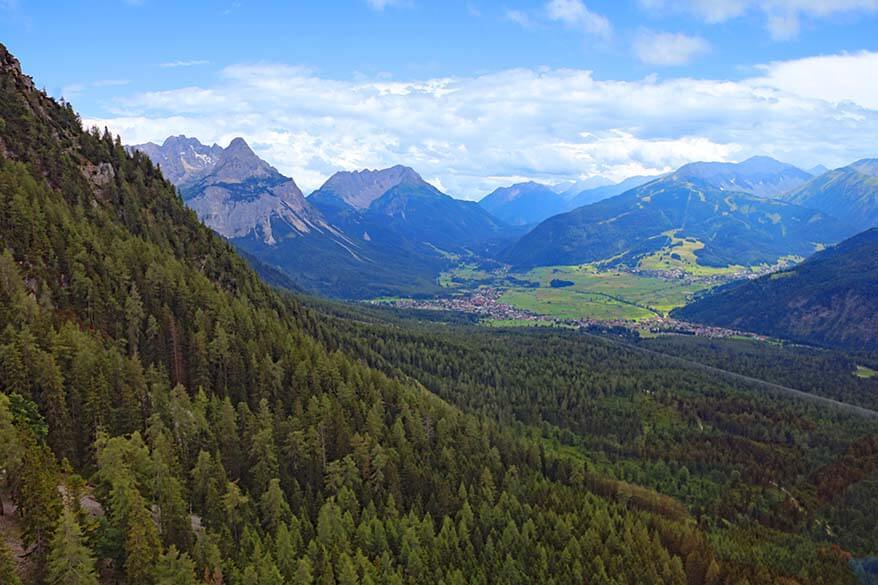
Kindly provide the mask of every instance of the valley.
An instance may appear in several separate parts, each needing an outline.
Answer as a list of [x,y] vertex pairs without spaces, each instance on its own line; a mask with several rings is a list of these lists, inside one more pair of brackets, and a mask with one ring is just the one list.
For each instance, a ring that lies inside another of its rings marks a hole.
[[643,258],[637,268],[609,267],[606,262],[571,266],[546,266],[515,273],[510,267],[488,261],[480,263],[471,258],[440,274],[437,282],[442,288],[441,294],[427,297],[383,297],[365,302],[400,308],[458,312],[475,315],[482,324],[493,326],[545,326],[623,328],[647,337],[667,332],[715,337],[726,337],[745,334],[733,329],[697,325],[668,317],[672,310],[683,306],[698,293],[738,280],[755,278],[792,265],[795,258],[784,258],[772,265],[718,268],[701,266],[690,250],[698,248],[697,242],[674,240],[669,247]]
[[[211,59],[165,60],[166,49],[182,55],[180,35],[150,35],[150,52],[125,53],[125,80],[106,61],[139,45],[114,46],[95,38],[93,54],[44,40],[20,53],[44,73],[69,57],[102,73],[56,96],[31,78],[5,44],[0,44],[0,585],[875,585],[878,575],[878,166],[867,107],[847,101],[832,105],[832,124],[855,120],[862,146],[818,142],[795,148],[795,132],[772,145],[712,117],[705,106],[730,93],[735,117],[782,134],[789,89],[758,87],[758,104],[743,97],[741,83],[679,80],[673,89],[657,73],[635,82],[648,58],[612,87],[611,110],[595,98],[607,72],[565,69],[563,84],[552,67],[469,77],[453,66],[447,78],[415,82],[390,55],[370,59],[378,31],[414,63],[424,29],[402,27],[430,3],[371,0],[352,10],[298,2],[296,14],[265,4],[254,12],[266,43],[325,68],[319,35],[295,35],[297,48],[263,24],[268,13],[289,33],[303,22],[311,32],[335,26],[332,83],[318,69],[275,63],[246,32],[248,9],[235,4],[236,37],[202,9],[190,40]],[[511,11],[495,27],[534,25],[534,35],[563,21],[570,35],[611,23],[578,0],[550,1],[538,11]],[[796,122],[813,135],[805,109],[820,109],[821,99],[797,99]],[[72,107],[69,96],[100,106],[124,126]],[[144,31],[171,24],[177,8],[167,4]],[[119,11],[154,14],[154,2],[124,2]],[[454,35],[423,47],[445,67],[442,47]],[[0,0],[0,28],[7,13],[33,5]],[[564,115],[548,124],[539,101]],[[34,39],[57,16],[35,20]],[[646,29],[612,28],[618,39]],[[340,70],[363,65],[350,81]]]

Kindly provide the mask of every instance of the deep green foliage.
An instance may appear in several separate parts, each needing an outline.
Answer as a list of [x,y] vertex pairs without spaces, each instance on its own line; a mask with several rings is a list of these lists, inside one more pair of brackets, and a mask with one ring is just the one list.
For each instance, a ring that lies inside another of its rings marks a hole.
[[[843,471],[874,453],[867,423],[757,397],[692,371],[588,338],[459,335],[360,323],[303,307],[298,300],[269,289],[224,242],[203,227],[144,156],[130,155],[108,134],[81,132],[75,114],[32,88],[0,47],[0,249],[0,366],[24,405],[35,404],[36,414],[12,416],[12,401],[0,398],[0,424],[12,425],[22,444],[20,480],[14,490],[28,546],[41,556],[62,512],[58,487],[72,471],[56,463],[62,456],[89,481],[103,514],[83,514],[85,541],[116,581],[144,585],[194,582],[242,584],[294,583],[779,583],[792,574],[798,583],[852,583],[846,559],[822,553],[824,540],[806,538],[788,524],[789,499],[750,476],[759,470],[793,490],[821,458]],[[735,498],[718,497],[727,488]]]
[[676,311],[676,315],[688,320],[747,330],[796,341],[851,350],[878,351],[878,253],[878,227],[857,235],[833,247],[818,253],[797,266],[753,280],[730,284]]

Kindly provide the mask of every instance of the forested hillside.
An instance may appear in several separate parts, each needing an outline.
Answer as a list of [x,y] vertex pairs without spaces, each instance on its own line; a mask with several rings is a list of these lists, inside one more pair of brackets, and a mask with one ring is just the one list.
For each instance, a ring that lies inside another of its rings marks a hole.
[[10,582],[10,567],[18,563],[25,582],[125,583],[352,583],[575,582],[620,583],[716,581],[723,572],[703,535],[689,519],[631,508],[585,489],[582,464],[541,454],[539,446],[480,418],[460,413],[412,382],[394,380],[328,348],[299,325],[319,318],[265,287],[224,242],[201,225],[144,155],[131,155],[109,134],[84,133],[72,108],[55,104],[20,74],[13,58],[3,48],[0,52],[0,244],[0,330],[2,469],[6,469],[3,501],[14,501],[16,526],[4,531],[3,571]]
[[[768,401],[694,372],[639,358],[605,342],[512,336],[464,341],[393,324],[372,325],[307,307],[263,284],[228,244],[200,224],[145,155],[129,153],[108,133],[84,132],[72,107],[51,101],[21,74],[14,58],[0,45],[0,411],[0,497],[5,515],[0,526],[0,582],[155,585],[186,584],[553,583],[633,584],[654,583],[853,583],[846,550],[875,552],[875,536],[834,523],[835,538],[813,528],[811,506],[832,505],[876,463],[873,422],[805,404]],[[546,361],[591,354],[588,361]],[[589,371],[602,358],[611,369]]]
[[755,280],[733,283],[706,295],[676,312],[683,319],[752,331],[806,343],[852,350],[878,351],[878,227],[866,231],[818,253],[795,267],[770,274]]

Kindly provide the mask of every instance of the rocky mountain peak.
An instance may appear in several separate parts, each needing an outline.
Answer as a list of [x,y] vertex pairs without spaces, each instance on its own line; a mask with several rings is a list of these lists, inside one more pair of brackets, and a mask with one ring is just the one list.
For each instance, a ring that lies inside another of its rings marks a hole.
[[362,210],[367,208],[376,200],[389,190],[402,184],[413,185],[425,183],[422,177],[411,168],[401,165],[396,165],[390,168],[379,170],[344,171],[335,173],[316,193],[327,194],[341,199],[354,208]]

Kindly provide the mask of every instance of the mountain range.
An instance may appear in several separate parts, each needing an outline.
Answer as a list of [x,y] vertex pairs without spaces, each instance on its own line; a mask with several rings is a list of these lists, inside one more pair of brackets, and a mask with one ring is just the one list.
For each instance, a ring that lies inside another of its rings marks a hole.
[[[855,583],[851,560],[875,551],[874,527],[863,514],[874,504],[876,426],[865,407],[765,390],[761,381],[706,368],[638,346],[561,329],[509,330],[432,324],[386,310],[304,298],[268,287],[226,241],[199,221],[160,169],[141,150],[126,150],[110,132],[84,131],[76,111],[38,90],[0,43],[0,419],[0,583],[7,585],[371,583],[757,583],[769,585]],[[247,182],[259,181],[295,200],[294,183],[254,159],[242,142],[235,141],[201,169],[188,168],[189,200],[214,187],[234,199],[256,197]],[[767,377],[785,385],[789,370],[805,363],[819,393],[841,398],[852,389],[849,360],[813,360],[773,347]],[[416,215],[448,205],[442,195],[414,181],[392,186],[356,214]],[[256,224],[247,234],[273,249],[288,239],[274,225],[272,246]],[[729,350],[730,369],[767,363]],[[874,393],[864,380],[855,403],[874,405]],[[316,228],[289,239],[308,242]]]
[[687,320],[755,332],[797,341],[852,350],[878,350],[878,233],[878,229],[871,229],[816,254],[795,267],[768,275],[755,280],[732,283],[674,312],[674,316]]
[[208,225],[260,263],[286,274],[304,289],[332,296],[358,298],[402,294],[436,294],[438,273],[464,258],[496,258],[520,269],[541,265],[605,262],[638,266],[643,259],[656,253],[679,257],[677,247],[686,246],[700,265],[719,266],[772,263],[785,256],[807,256],[824,245],[832,244],[875,224],[878,213],[875,163],[869,159],[814,177],[810,173],[767,157],[755,157],[739,163],[694,162],[662,177],[633,177],[609,186],[603,178],[589,183],[598,185],[571,196],[571,190],[587,183],[551,187],[530,181],[498,189],[476,203],[454,199],[429,184],[413,169],[400,165],[381,170],[342,171],[335,174],[306,199],[294,181],[260,159],[240,137],[225,147],[204,145],[194,138],[171,136],[161,145],[149,143],[132,147],[147,154],[177,186],[185,202]]
[[[699,264],[710,266],[749,265],[773,262],[786,255],[808,256],[822,245],[836,242],[853,233],[849,227],[822,212],[744,192],[726,190],[733,177],[738,182],[735,168],[717,167],[687,165],[674,173],[617,196],[550,218],[536,227],[505,252],[504,259],[518,268],[558,264],[576,264],[600,261],[636,266],[641,259],[660,250],[686,245],[692,248]],[[763,185],[770,181],[760,180],[754,184]]]
[[353,298],[401,294],[426,294],[438,292],[437,276],[456,257],[507,235],[508,227],[472,202],[457,200],[439,191],[407,167],[337,173],[306,199],[296,183],[259,158],[242,138],[236,138],[225,148],[203,145],[196,139],[172,136],[160,146],[151,143],[130,147],[147,155],[156,163],[176,170],[172,174],[183,199],[202,221],[266,267],[278,269],[304,289],[326,295]]
[[511,225],[518,226],[533,226],[552,216],[617,195],[646,183],[657,177],[651,176],[635,176],[616,183],[598,176],[596,181],[579,181],[552,187],[534,182],[527,182],[497,189],[480,200],[480,205],[496,217]]

